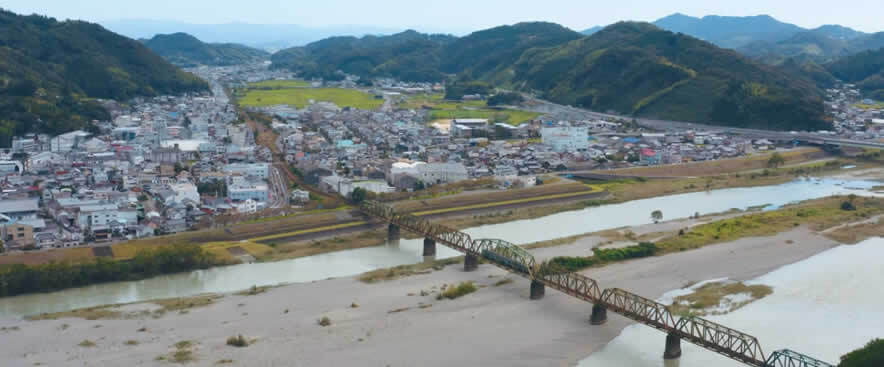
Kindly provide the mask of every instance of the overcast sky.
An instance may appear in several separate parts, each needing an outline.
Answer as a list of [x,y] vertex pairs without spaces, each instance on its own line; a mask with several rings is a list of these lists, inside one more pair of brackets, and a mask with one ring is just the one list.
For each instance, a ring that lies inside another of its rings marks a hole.
[[746,0],[730,1],[708,0],[487,0],[432,0],[426,1],[404,0],[103,0],[3,0],[0,7],[19,13],[38,13],[62,19],[80,19],[96,22],[126,19],[174,20],[191,23],[212,24],[236,22],[266,24],[296,24],[310,26],[339,25],[365,25],[395,28],[411,28],[427,31],[464,32],[523,21],[538,20],[556,22],[578,31],[596,25],[604,25],[621,20],[652,21],[675,12],[696,16],[713,14],[741,16],[746,15],[769,14],[780,20],[810,28],[825,24],[839,24],[868,32],[884,31],[884,0],[833,1],[829,0]]

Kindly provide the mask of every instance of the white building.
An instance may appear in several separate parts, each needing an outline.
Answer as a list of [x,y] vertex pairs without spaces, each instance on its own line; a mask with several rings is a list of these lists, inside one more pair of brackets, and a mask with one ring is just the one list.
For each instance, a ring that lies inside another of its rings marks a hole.
[[265,202],[269,200],[269,189],[268,185],[261,183],[254,183],[246,181],[241,181],[237,180],[232,184],[228,186],[228,196],[231,200],[240,201],[253,200],[259,202]]
[[460,163],[434,163],[416,162],[412,163],[402,162],[395,162],[391,168],[391,181],[396,182],[403,176],[409,176],[417,179],[427,184],[435,184],[456,182],[468,179],[468,173],[466,167]]
[[582,150],[587,150],[589,147],[589,129],[586,127],[560,126],[553,127],[544,127],[541,129],[542,143],[548,146],[553,150],[557,152],[572,152]]
[[80,212],[78,218],[78,224],[80,228],[106,227],[107,226],[118,221],[118,206],[111,204],[99,204],[95,205],[85,205],[80,207]]
[[233,163],[224,166],[223,171],[227,173],[238,174],[244,176],[254,176],[267,180],[270,174],[270,163],[255,163],[251,164],[243,163]]

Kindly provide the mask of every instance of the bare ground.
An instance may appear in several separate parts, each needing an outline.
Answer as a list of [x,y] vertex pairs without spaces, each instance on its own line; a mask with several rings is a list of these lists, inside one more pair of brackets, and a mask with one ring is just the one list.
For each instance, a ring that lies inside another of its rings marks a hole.
[[[364,284],[354,277],[285,286],[252,296],[229,295],[208,306],[154,318],[119,320],[99,320],[67,319],[36,321],[0,319],[0,358],[6,366],[31,366],[37,363],[55,366],[163,366],[171,363],[157,358],[175,352],[174,344],[185,340],[192,341],[195,360],[187,365],[210,366],[221,360],[232,360],[234,366],[435,366],[470,365],[493,366],[571,366],[616,337],[629,321],[613,314],[605,326],[590,326],[587,321],[591,305],[550,289],[543,301],[528,301],[528,281],[508,274],[492,265],[482,265],[477,272],[464,273],[458,264],[439,271],[376,284]],[[693,282],[724,277],[745,281],[836,246],[836,242],[800,228],[768,238],[749,238],[687,252],[627,262],[586,271],[604,287],[622,287],[651,298]],[[442,286],[471,280],[481,287],[478,291],[453,301],[435,299]],[[534,250],[539,256],[587,252],[599,242],[588,238],[572,245]],[[256,341],[243,349],[226,346],[226,338],[240,334]],[[318,320],[326,315],[332,321],[329,327],[318,326]],[[514,278],[515,282],[494,286],[504,277]],[[633,228],[634,232],[655,232],[656,228]],[[94,347],[79,346],[86,339],[95,343]],[[660,334],[661,352],[665,335]],[[157,306],[146,304],[141,307],[151,309]]]

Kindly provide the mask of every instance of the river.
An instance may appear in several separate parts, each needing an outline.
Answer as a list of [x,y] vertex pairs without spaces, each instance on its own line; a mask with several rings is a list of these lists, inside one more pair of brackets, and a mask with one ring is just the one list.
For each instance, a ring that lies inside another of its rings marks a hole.
[[[139,281],[109,283],[49,293],[18,296],[0,299],[0,317],[17,317],[49,312],[56,312],[107,304],[129,303],[155,299],[191,296],[203,293],[221,293],[237,291],[256,285],[260,286],[312,281],[335,277],[350,276],[381,268],[421,262],[422,240],[403,240],[384,246],[343,251],[283,261],[229,266],[153,278]],[[560,213],[540,218],[477,227],[465,230],[474,238],[501,238],[520,245],[619,227],[647,224],[651,222],[650,212],[661,209],[666,220],[685,218],[697,213],[704,214],[721,212],[734,208],[741,209],[768,204],[768,210],[793,202],[841,194],[873,195],[868,189],[880,183],[869,181],[847,181],[831,179],[803,179],[780,185],[729,189],[665,196]],[[438,246],[437,259],[449,258],[460,254],[443,246]]]
[[[842,355],[863,346],[872,339],[884,337],[884,294],[881,290],[881,284],[884,280],[884,239],[874,238],[852,246],[841,246],[794,264],[783,267],[747,283],[768,285],[774,288],[773,294],[727,315],[707,317],[712,320],[755,336],[768,354],[787,347],[830,363],[837,363]],[[642,325],[630,325],[609,344],[580,363],[579,367],[629,366],[634,367],[717,367],[744,366],[740,363],[685,342],[682,343],[683,356],[680,360],[663,362],[662,356],[665,334]],[[660,302],[669,303],[675,291],[663,296]]]

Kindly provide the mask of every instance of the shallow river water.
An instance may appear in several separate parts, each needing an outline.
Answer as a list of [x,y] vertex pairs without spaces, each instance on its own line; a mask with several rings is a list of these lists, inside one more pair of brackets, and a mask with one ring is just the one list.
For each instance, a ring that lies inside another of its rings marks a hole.
[[[884,337],[884,293],[881,286],[884,278],[884,239],[875,238],[853,246],[841,246],[797,263],[786,266],[754,280],[749,284],[765,284],[774,287],[773,294],[727,315],[707,317],[712,320],[755,336],[768,354],[776,350],[788,348],[836,365],[841,355],[863,346],[872,339]],[[600,367],[619,366],[642,367],[728,367],[745,365],[682,341],[682,358],[678,361],[664,362],[662,358],[665,334],[642,325],[631,325],[605,347],[582,361],[578,367]],[[666,304],[669,297],[665,296],[660,301]]]
[[[203,293],[230,292],[257,286],[313,281],[334,277],[350,276],[377,269],[421,262],[422,240],[402,240],[397,243],[378,247],[350,250],[276,262],[237,265],[152,278],[140,281],[108,283],[50,293],[27,295],[0,299],[0,317],[17,317],[48,312],[57,312],[99,305],[136,302],[153,299],[190,296]],[[768,210],[793,202],[841,194],[872,195],[868,189],[880,183],[869,181],[848,181],[829,179],[804,179],[780,185],[719,190],[659,197],[556,214],[540,218],[472,228],[465,231],[475,238],[499,238],[518,244],[524,244],[620,227],[651,223],[650,212],[660,209],[665,220],[685,218],[697,213],[704,214],[722,212],[733,208],[744,209],[755,206],[769,204]],[[457,252],[439,245],[437,259],[459,256]]]

